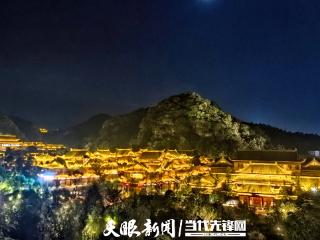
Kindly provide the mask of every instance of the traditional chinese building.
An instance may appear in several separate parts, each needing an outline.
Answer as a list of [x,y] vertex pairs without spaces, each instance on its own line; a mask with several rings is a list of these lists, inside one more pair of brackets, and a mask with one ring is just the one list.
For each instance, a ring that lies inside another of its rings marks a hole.
[[8,148],[17,148],[22,146],[22,141],[14,135],[10,135],[6,134],[7,135],[0,135],[0,151],[4,151]]
[[215,159],[196,155],[190,151],[166,150],[155,150],[141,149],[135,152],[131,149],[101,150],[90,152],[85,149],[71,149],[67,154],[54,156],[44,153],[36,154],[34,164],[45,169],[50,169],[56,172],[56,181],[64,181],[59,186],[71,186],[78,183],[76,179],[81,177],[80,184],[91,183],[83,179],[95,179],[102,177],[109,181],[117,181],[123,186],[128,186],[151,188],[155,186],[162,188],[162,193],[167,189],[175,190],[180,185],[187,185],[191,188],[199,190],[203,193],[209,194],[228,185],[232,192],[237,195],[242,202],[257,207],[270,207],[275,200],[285,197],[295,199],[297,190],[301,189],[306,191],[317,190],[320,185],[320,159],[314,158],[299,160],[297,150],[239,151],[237,156],[234,160],[224,156]]
[[311,159],[306,159],[302,162],[301,169],[301,174],[297,177],[297,182],[299,186],[302,190],[307,191],[311,189],[316,190],[320,187],[320,162],[319,158],[309,158]]
[[41,151],[47,151],[56,150],[64,148],[64,145],[60,144],[49,144],[42,142],[35,142],[23,141],[20,139],[15,135],[11,135],[5,134],[7,135],[0,135],[0,151],[5,151],[9,148],[15,150],[19,150],[26,149],[30,147],[34,147]]
[[274,200],[282,198],[285,194],[290,196],[288,197],[295,198],[293,194],[297,184],[296,180],[300,173],[302,161],[298,159],[298,154],[296,150],[276,151],[268,151],[239,151],[237,159],[232,160],[234,164],[233,172],[231,177],[230,184],[232,186],[232,190],[237,193],[241,201],[256,206],[267,207],[271,206]]

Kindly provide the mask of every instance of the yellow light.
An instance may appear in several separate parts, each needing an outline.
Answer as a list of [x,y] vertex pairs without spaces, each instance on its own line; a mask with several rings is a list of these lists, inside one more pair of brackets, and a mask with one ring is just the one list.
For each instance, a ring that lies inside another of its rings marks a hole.
[[43,134],[47,134],[48,132],[48,130],[44,128],[39,128],[39,132]]

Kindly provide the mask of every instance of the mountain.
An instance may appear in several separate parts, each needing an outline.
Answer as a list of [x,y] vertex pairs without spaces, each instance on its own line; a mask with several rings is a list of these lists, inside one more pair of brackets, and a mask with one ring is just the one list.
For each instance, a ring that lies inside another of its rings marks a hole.
[[81,123],[64,129],[54,130],[48,132],[44,139],[46,142],[64,144],[70,147],[82,147],[92,140],[90,139],[96,139],[100,130],[103,124],[106,120],[110,118],[110,115],[104,114],[98,114]]
[[33,141],[37,141],[41,139],[41,135],[40,134],[39,129],[33,122],[23,119],[19,117],[13,116],[9,116],[11,120],[23,134],[27,140]]
[[0,113],[0,134],[10,134],[15,135],[23,140],[36,141],[40,140],[41,138],[39,131],[39,129],[30,121],[14,116],[9,116],[2,113]]
[[[79,124],[63,129],[50,131],[41,139],[50,143],[61,143],[70,147],[113,148],[125,148],[129,147],[138,148],[169,149],[196,149],[199,153],[214,156],[224,153],[232,155],[239,149],[268,149],[297,148],[302,155],[312,150],[320,150],[320,136],[315,134],[293,133],[263,124],[257,124],[244,122],[223,111],[216,103],[202,97],[198,94],[190,92],[177,95],[167,98],[155,105],[118,116],[110,116],[106,114],[98,114]],[[18,117],[10,116],[0,113],[0,134],[14,134],[23,139],[32,140],[41,140],[37,127],[31,122]]]
[[0,113],[0,134],[11,134],[16,135],[21,138],[25,138],[25,136],[24,134],[18,127],[12,119],[10,119],[10,117],[2,113]]
[[300,153],[305,154],[309,151],[320,150],[320,136],[316,134],[309,134],[298,132],[290,132],[274,127],[268,125],[262,124],[246,123],[251,127],[256,130],[258,129],[264,132],[268,137],[273,145],[279,148],[293,149],[296,148],[298,149]]
[[262,149],[266,147],[268,143],[268,138],[260,131],[256,131],[248,125],[239,121],[230,115],[224,112],[213,102],[203,98],[199,95],[195,93],[184,93],[182,94],[170,97],[151,107],[108,119],[103,125],[98,139],[96,143],[98,147],[129,147],[134,146],[142,148],[167,149],[193,149],[197,150],[201,153],[211,155],[217,155],[223,152],[230,154],[234,153],[238,149]]
[[149,109],[145,108],[143,109],[139,109],[133,112],[126,114],[110,118],[105,121],[99,133],[98,144],[99,147],[117,148],[123,148],[135,146],[137,145],[136,139],[139,132],[139,126],[142,120],[146,115]]

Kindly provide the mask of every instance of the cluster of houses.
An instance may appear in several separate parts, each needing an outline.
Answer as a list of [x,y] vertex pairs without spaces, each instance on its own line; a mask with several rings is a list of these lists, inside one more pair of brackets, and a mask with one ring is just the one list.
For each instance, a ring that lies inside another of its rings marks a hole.
[[[6,134],[2,134],[1,136],[0,134],[0,152],[5,152],[8,148],[18,150],[22,150],[33,147],[38,149],[39,150],[46,150],[50,151],[64,148],[64,145],[60,144],[48,144],[48,143],[32,141],[32,142],[27,141],[23,141],[15,135]],[[41,128],[41,131],[45,131],[45,130]]]
[[105,180],[111,182],[115,182],[126,191],[145,191],[160,194],[170,189],[174,191],[184,186],[208,194],[221,189],[227,189],[239,197],[241,202],[256,206],[267,207],[273,204],[274,200],[286,197],[296,199],[298,191],[311,191],[316,192],[320,186],[320,160],[315,156],[305,159],[299,159],[297,150],[238,151],[237,158],[231,159],[224,156],[215,159],[197,155],[195,151],[189,150],[182,151],[178,150],[158,150],[142,149],[138,150],[128,149],[116,149],[112,151],[107,149],[101,149],[92,152],[86,149],[71,149],[64,154],[60,154],[55,150],[63,148],[63,145],[47,144],[40,142],[24,142],[12,135],[1,135],[0,140],[0,152],[8,148],[19,149],[29,147],[36,147],[43,151],[32,152],[33,164],[41,168],[43,172],[38,176],[56,188],[73,188],[84,187],[98,180]]
[[239,151],[237,158],[232,159],[222,156],[216,159],[196,155],[194,151],[164,150],[155,150],[141,149],[137,152],[130,149],[118,149],[114,151],[106,150],[99,150],[92,152],[82,149],[71,149],[67,154],[59,156],[44,154],[34,156],[34,164],[42,168],[51,170],[55,172],[55,184],[60,187],[73,187],[79,185],[84,185],[103,177],[107,180],[116,182],[125,189],[145,190],[150,191],[164,192],[169,189],[174,191],[184,185],[204,193],[209,194],[219,189],[226,187],[239,197],[240,201],[256,206],[267,207],[273,204],[274,200],[286,197],[295,199],[298,191],[317,191],[320,186],[320,162],[317,158],[299,159],[297,150],[247,151]]

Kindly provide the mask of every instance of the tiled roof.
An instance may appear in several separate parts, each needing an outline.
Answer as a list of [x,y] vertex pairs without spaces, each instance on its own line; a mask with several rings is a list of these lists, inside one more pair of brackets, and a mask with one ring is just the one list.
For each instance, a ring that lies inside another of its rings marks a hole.
[[269,150],[267,151],[238,151],[237,157],[236,160],[254,160],[273,161],[297,161],[298,159],[298,154],[296,150],[286,150],[282,151],[278,150]]
[[157,159],[161,156],[162,152],[163,151],[147,151],[142,153],[140,158],[143,159]]

